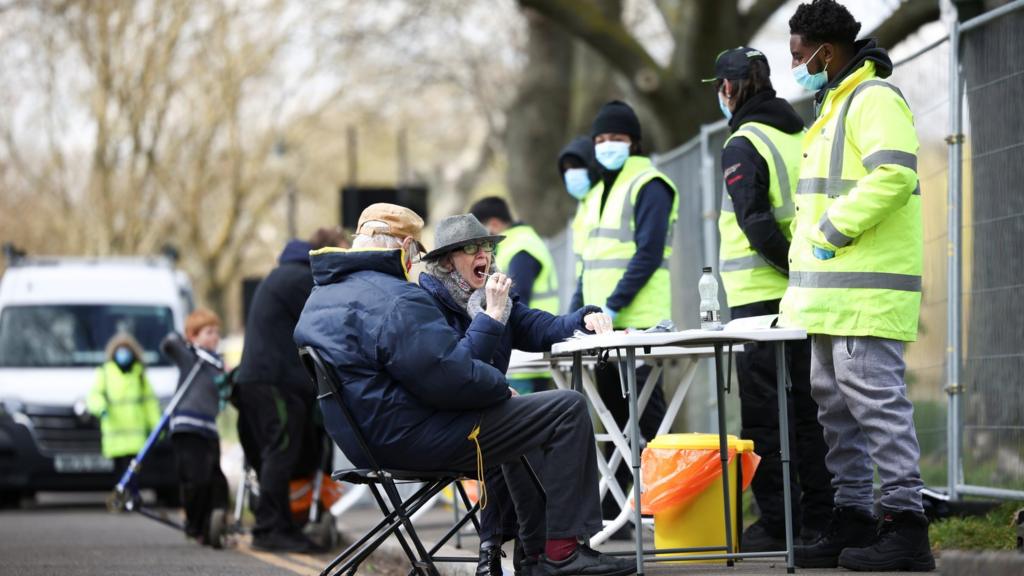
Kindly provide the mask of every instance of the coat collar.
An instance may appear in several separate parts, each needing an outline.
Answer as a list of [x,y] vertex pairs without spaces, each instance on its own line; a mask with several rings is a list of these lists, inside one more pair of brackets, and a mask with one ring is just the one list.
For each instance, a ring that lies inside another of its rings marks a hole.
[[363,248],[355,249],[343,249],[330,247],[310,252],[312,271],[315,284],[319,286],[340,282],[346,277],[356,272],[365,271],[375,271],[390,275],[407,282],[409,278],[404,265],[405,259],[404,249]]

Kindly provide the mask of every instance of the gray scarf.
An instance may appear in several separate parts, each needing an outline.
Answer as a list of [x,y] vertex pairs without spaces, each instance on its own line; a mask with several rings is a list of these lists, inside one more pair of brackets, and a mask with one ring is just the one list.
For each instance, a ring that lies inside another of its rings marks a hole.
[[[457,305],[464,309],[472,320],[476,315],[486,310],[486,291],[484,287],[474,290],[464,278],[453,268],[449,269],[436,260],[427,264],[427,272],[439,281],[446,289]],[[506,325],[513,305],[509,295],[502,318],[498,321]],[[492,264],[491,269],[492,274],[498,271],[497,267]]]

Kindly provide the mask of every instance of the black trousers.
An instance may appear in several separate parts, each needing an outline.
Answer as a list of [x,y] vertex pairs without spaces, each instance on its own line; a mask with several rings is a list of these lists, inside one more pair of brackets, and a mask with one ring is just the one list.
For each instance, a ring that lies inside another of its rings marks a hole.
[[[629,407],[628,398],[623,397],[622,391],[625,383],[620,381],[619,362],[610,362],[598,365],[595,369],[596,386],[602,400],[621,429],[629,419]],[[641,435],[646,442],[652,440],[655,436],[667,409],[662,383],[663,378],[659,377],[649,400],[640,418],[640,427]],[[629,460],[624,459],[615,470],[616,481],[624,490],[633,483]],[[603,518],[612,519],[619,514],[620,508],[609,490],[602,502]],[[637,384],[638,394],[642,391],[647,379],[653,368],[646,365],[637,368]],[[614,452],[615,446],[609,443],[603,450],[606,458]]]
[[[598,475],[593,428],[585,398],[575,391],[557,390],[514,397],[482,412],[479,439],[485,467],[492,468],[500,465],[518,520],[520,538],[528,555],[540,553],[547,539],[578,537],[587,539],[601,529],[598,495]],[[450,462],[439,461],[437,467],[476,472],[476,447],[467,439],[467,448],[461,456]],[[520,458],[526,454],[541,480],[546,496],[538,492]],[[491,487],[487,486],[489,497],[488,508],[495,505],[495,500],[489,500]]]
[[270,384],[247,383],[239,390],[239,411],[243,413],[250,432],[249,437],[258,447],[259,454],[257,472],[260,488],[260,494],[255,511],[255,525],[252,531],[255,537],[273,532],[290,533],[298,530],[290,512],[289,483],[302,459],[303,452],[312,435],[313,396],[302,397],[285,388]]
[[[742,437],[754,441],[755,451],[762,459],[751,486],[754,497],[761,514],[760,522],[773,536],[784,538],[784,508],[775,351],[774,343],[744,344],[744,350],[736,355],[736,368],[741,405]],[[817,419],[817,405],[810,393],[810,340],[786,343],[786,359],[792,386],[789,405],[791,459],[791,487],[794,528],[823,529],[828,522],[833,505],[833,493],[830,474],[825,465],[826,446],[822,429]],[[748,304],[731,308],[732,319],[779,313],[779,299]]]
[[178,477],[181,485],[182,500],[186,517],[185,532],[188,536],[197,537],[205,535],[209,527],[210,516],[213,510],[227,508],[228,485],[225,477],[220,468],[220,457],[219,440],[196,433],[180,432],[172,435],[171,441],[175,456]]

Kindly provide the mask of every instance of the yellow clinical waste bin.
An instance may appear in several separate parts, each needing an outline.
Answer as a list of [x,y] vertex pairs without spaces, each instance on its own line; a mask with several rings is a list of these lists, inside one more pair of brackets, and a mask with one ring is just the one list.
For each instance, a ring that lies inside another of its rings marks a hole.
[[[643,513],[654,515],[655,545],[658,549],[722,546],[726,544],[720,456],[718,434],[671,434],[659,436],[647,445],[642,456],[642,485],[644,489],[641,499]],[[737,480],[746,490],[760,459],[754,452],[754,443],[729,434],[728,439],[729,463],[729,490],[734,552],[740,528],[737,524]],[[693,554],[709,554],[709,552],[694,552]]]

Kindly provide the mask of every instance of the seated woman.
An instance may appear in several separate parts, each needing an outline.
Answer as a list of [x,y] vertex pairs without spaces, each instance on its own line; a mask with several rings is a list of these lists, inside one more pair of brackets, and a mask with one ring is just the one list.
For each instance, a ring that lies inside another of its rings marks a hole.
[[[431,294],[452,328],[462,335],[476,359],[486,361],[503,372],[507,371],[512,348],[535,353],[549,351],[552,345],[571,336],[577,329],[600,333],[611,331],[611,318],[595,306],[587,306],[567,315],[557,316],[522,305],[514,294],[510,296],[511,280],[495,268],[493,258],[494,247],[505,237],[490,234],[472,214],[447,217],[439,223],[435,232],[437,248],[424,256],[427,271],[419,276],[419,284]],[[495,468],[484,473],[489,505],[481,511],[480,559],[477,576],[501,575],[501,545],[516,537],[513,559],[516,574],[529,574],[529,567],[543,550],[544,534],[517,536],[517,518],[501,469]],[[500,338],[474,338],[473,319],[484,313],[505,326]]]

